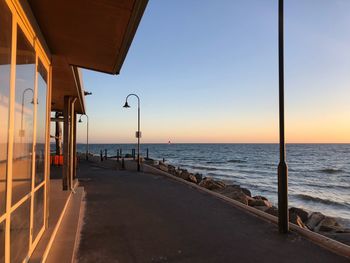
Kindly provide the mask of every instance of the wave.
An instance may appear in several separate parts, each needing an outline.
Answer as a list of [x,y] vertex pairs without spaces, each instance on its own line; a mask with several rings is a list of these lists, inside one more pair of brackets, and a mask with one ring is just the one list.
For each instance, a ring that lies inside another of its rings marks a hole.
[[320,197],[316,197],[304,194],[296,194],[292,196],[294,196],[302,200],[315,202],[324,204],[329,205],[335,206],[342,207],[350,208],[350,205],[346,203],[340,203],[332,200],[319,198]]
[[221,164],[226,162],[220,161],[208,161],[205,163],[210,164]]
[[233,160],[229,160],[226,162],[231,163],[246,163],[247,161],[246,160],[232,159]]
[[341,169],[330,168],[327,168],[319,170],[319,172],[330,174],[334,174],[341,173],[345,172],[345,171]]

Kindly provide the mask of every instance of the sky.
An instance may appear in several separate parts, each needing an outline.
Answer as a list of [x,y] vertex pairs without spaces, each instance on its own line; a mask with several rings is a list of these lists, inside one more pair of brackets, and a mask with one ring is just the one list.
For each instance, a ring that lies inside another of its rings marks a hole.
[[[153,143],[253,143],[278,143],[278,91],[277,0],[150,0],[122,68],[120,75],[109,75],[83,69],[84,88],[94,94],[86,97],[90,128],[89,138],[91,143],[134,143],[137,126],[137,99],[129,98],[130,109],[122,108],[129,93],[137,93],[141,100],[141,120],[142,142]],[[350,0],[285,0],[285,87],[286,143],[337,143],[350,142]],[[86,142],[86,121],[78,125],[78,142]]]

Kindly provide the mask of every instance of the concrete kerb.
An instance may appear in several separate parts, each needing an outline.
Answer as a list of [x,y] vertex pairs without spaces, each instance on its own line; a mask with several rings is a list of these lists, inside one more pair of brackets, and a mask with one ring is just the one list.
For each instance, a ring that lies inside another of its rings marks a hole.
[[86,193],[84,190],[82,197],[82,201],[79,213],[79,216],[77,229],[77,233],[74,245],[72,260],[72,263],[78,262],[78,251],[80,243],[82,229],[84,225],[84,220],[86,208],[86,203],[85,199],[86,197]]
[[[159,175],[162,175],[187,185],[200,191],[208,194],[225,201],[231,205],[244,211],[252,214],[266,221],[273,223],[277,225],[278,223],[278,218],[274,216],[249,206],[243,204],[235,200],[229,198],[225,196],[202,187],[194,183],[185,180],[151,166],[143,163],[142,166],[142,171],[148,173]],[[291,230],[297,233],[318,245],[337,254],[345,257],[350,258],[350,246],[337,241],[306,229],[301,228],[293,223],[289,223]]]

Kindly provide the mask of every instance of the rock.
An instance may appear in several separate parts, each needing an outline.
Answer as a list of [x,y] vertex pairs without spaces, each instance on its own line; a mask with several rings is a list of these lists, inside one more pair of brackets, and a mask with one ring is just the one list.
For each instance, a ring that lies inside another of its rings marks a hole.
[[180,173],[179,177],[185,180],[189,180],[190,173],[188,172],[186,171],[188,170],[182,170],[181,175]]
[[246,205],[248,205],[248,200],[251,198],[245,194],[239,187],[233,185],[229,185],[224,188],[215,189],[214,191],[223,195],[229,198],[240,202]]
[[266,197],[262,196],[255,196],[252,198],[259,200],[263,200],[268,201],[268,199]]
[[248,196],[251,197],[251,193],[249,189],[245,188],[241,188],[242,192]]
[[248,205],[250,206],[254,206],[252,207],[259,206],[264,206],[270,208],[268,207],[272,207],[272,204],[268,201],[261,199],[257,199],[251,198],[250,200],[249,198]]
[[168,172],[173,175],[176,175],[176,170],[175,166],[169,165],[168,166]]
[[198,173],[194,174],[194,176],[195,176],[198,183],[200,183],[202,180],[202,174]]
[[318,212],[313,212],[309,217],[306,223],[306,225],[310,230],[314,230],[318,225],[325,217],[322,213]]
[[317,226],[314,230],[315,231],[327,232],[336,231],[339,233],[344,231],[344,230],[341,226],[337,221],[336,219],[332,217],[328,217],[326,216]]
[[269,214],[277,217],[278,215],[278,210],[275,206],[271,206],[273,207],[268,208],[265,212]]
[[300,216],[295,213],[291,213],[289,216],[289,222],[293,223],[297,225],[302,228],[307,228],[303,222]]
[[197,180],[195,176],[196,175],[190,174],[188,178],[189,181],[197,184]]
[[210,178],[205,178],[200,182],[199,186],[200,186],[207,189],[212,190],[225,188],[226,185],[222,182],[220,181],[216,181]]
[[163,164],[159,164],[158,167],[158,169],[162,170],[160,171],[168,172],[168,167],[167,166]]
[[310,214],[306,211],[300,208],[293,207],[289,209],[289,210],[290,217],[293,213],[294,214],[300,217],[300,218],[304,223],[308,221],[309,215]]

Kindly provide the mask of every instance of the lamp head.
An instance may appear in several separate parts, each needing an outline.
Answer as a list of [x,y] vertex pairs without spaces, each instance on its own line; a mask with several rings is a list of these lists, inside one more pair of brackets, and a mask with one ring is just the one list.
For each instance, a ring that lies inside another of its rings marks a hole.
[[124,106],[122,107],[126,108],[130,108],[130,107],[127,101],[126,101]]

